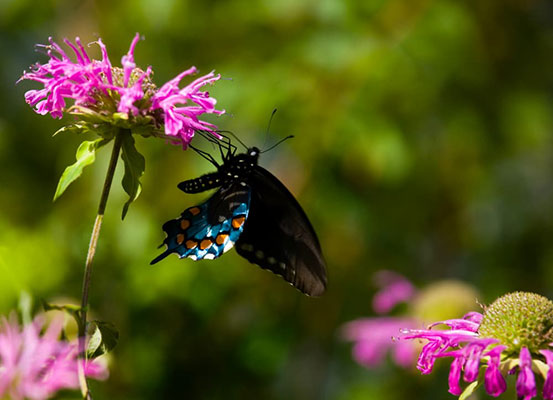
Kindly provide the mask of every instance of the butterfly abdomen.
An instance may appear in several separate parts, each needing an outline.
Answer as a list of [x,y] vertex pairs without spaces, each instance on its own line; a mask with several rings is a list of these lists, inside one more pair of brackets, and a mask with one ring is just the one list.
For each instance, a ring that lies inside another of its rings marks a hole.
[[218,171],[214,173],[207,174],[197,178],[193,179],[184,181],[178,184],[178,188],[186,193],[199,193],[222,185],[221,175]]

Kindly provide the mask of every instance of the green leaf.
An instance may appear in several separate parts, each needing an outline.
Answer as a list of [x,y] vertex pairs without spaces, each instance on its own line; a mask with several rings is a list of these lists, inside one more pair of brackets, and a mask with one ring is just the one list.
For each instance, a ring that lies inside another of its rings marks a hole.
[[76,155],[76,162],[65,169],[59,181],[54,197],[54,201],[61,196],[70,184],[80,177],[84,168],[85,167],[91,164],[95,161],[95,153],[97,149],[109,142],[109,140],[101,139],[101,138],[94,141],[83,141],[77,150]]
[[108,322],[95,320],[97,321],[91,321],[88,326],[89,340],[87,347],[87,358],[92,359],[98,357],[112,350],[117,344],[119,337],[119,333],[113,324]]
[[124,219],[131,203],[138,198],[141,192],[141,187],[140,178],[143,174],[145,169],[145,158],[136,150],[135,143],[133,136],[129,133],[123,137],[121,158],[123,159],[125,168],[124,176],[122,181],[122,185],[125,191],[129,195],[129,199],[124,205],[122,213],[122,219]]
[[481,385],[482,381],[478,379],[467,386],[463,392],[459,397],[459,400],[465,400],[471,395],[472,395],[475,390]]

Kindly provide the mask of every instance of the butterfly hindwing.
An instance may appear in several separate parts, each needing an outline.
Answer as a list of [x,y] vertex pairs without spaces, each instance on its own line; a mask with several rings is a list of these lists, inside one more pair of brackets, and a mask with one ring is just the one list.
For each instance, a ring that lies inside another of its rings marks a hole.
[[251,190],[250,212],[244,229],[236,243],[236,249],[239,254],[251,262],[271,271],[281,276],[305,294],[319,297],[324,291],[327,283],[325,268],[325,263],[317,236],[305,213],[295,198],[281,182],[269,172],[260,166],[256,166],[248,180]]
[[216,191],[214,195],[202,204],[185,209],[179,218],[166,222],[162,227],[167,236],[163,243],[167,246],[167,250],[150,262],[153,264],[161,260],[171,253],[177,253],[180,258],[187,257],[195,260],[216,258],[232,248],[242,232],[249,213],[250,203],[250,189],[238,183],[233,183]]

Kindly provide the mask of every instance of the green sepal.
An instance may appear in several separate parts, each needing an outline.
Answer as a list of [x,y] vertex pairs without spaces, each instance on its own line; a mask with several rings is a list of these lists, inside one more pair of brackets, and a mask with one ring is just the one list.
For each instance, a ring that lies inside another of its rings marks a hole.
[[78,120],[83,121],[86,123],[94,124],[111,123],[111,118],[107,115],[103,115],[86,107],[78,106],[73,106],[68,109],[70,113],[78,118]]
[[482,384],[482,381],[479,377],[479,379],[469,384],[461,394],[459,397],[459,400],[465,400],[470,396],[471,396],[476,389]]
[[54,137],[55,136],[61,133],[70,133],[80,134],[86,132],[87,128],[86,125],[79,123],[75,123],[77,124],[72,124],[64,126],[56,131],[52,136]]
[[537,359],[533,359],[532,362],[532,370],[540,374],[544,380],[546,379],[548,374],[549,368],[547,364],[542,361]]
[[141,192],[142,187],[141,186],[140,179],[144,172],[145,168],[145,158],[138,151],[135,146],[135,141],[132,135],[129,133],[124,135],[122,142],[122,150],[121,157],[124,162],[125,171],[122,181],[122,185],[125,191],[129,196],[128,201],[124,204],[122,214],[122,219],[124,219],[132,202],[137,199]]
[[86,352],[88,359],[93,359],[111,351],[118,343],[119,333],[113,324],[108,322],[95,320],[90,322],[87,329],[89,337]]
[[84,168],[85,167],[91,164],[95,161],[95,156],[96,150],[108,143],[111,139],[105,139],[101,138],[94,141],[83,141],[77,150],[76,155],[76,162],[65,169],[60,179],[53,199],[54,201],[61,196],[70,184],[80,177]]
[[71,315],[76,315],[81,311],[81,307],[79,306],[67,304],[68,305],[58,305],[49,303],[43,300],[42,301],[42,305],[45,311],[57,310],[66,312]]
[[87,122],[78,123],[67,125],[61,128],[52,135],[55,136],[61,133],[78,134],[85,134],[89,133],[97,135],[105,139],[112,139],[115,133],[113,125],[107,123],[103,123],[95,124]]
[[143,137],[155,136],[154,135],[154,130],[152,127],[153,124],[147,122],[149,122],[150,121],[146,121],[147,123],[141,124],[135,124],[131,129],[131,133],[134,135],[139,135]]
[[[124,113],[118,112],[112,114],[113,121],[114,121],[116,126],[119,121],[119,123],[128,124],[129,118],[129,117],[128,113]],[[126,124],[125,127],[127,127]]]

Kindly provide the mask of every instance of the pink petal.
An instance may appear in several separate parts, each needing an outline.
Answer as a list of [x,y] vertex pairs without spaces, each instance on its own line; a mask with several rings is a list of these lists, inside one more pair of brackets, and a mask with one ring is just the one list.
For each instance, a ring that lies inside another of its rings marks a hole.
[[501,373],[499,369],[501,353],[507,346],[496,346],[491,350],[486,353],[486,356],[490,357],[484,378],[484,384],[486,392],[491,396],[496,397],[500,395],[505,392],[506,388],[506,383],[505,379]]
[[459,395],[463,392],[459,384],[460,377],[463,364],[464,360],[462,356],[459,356],[454,359],[451,365],[448,380],[449,388],[449,392],[454,395]]
[[516,389],[518,397],[522,398],[525,400],[535,397],[537,392],[535,378],[531,368],[532,361],[530,351],[525,347],[523,347],[520,352],[519,359],[520,362],[518,375],[516,383]]
[[553,351],[549,350],[540,350],[540,353],[545,356],[548,368],[546,379],[543,388],[543,396],[544,400],[553,400]]

